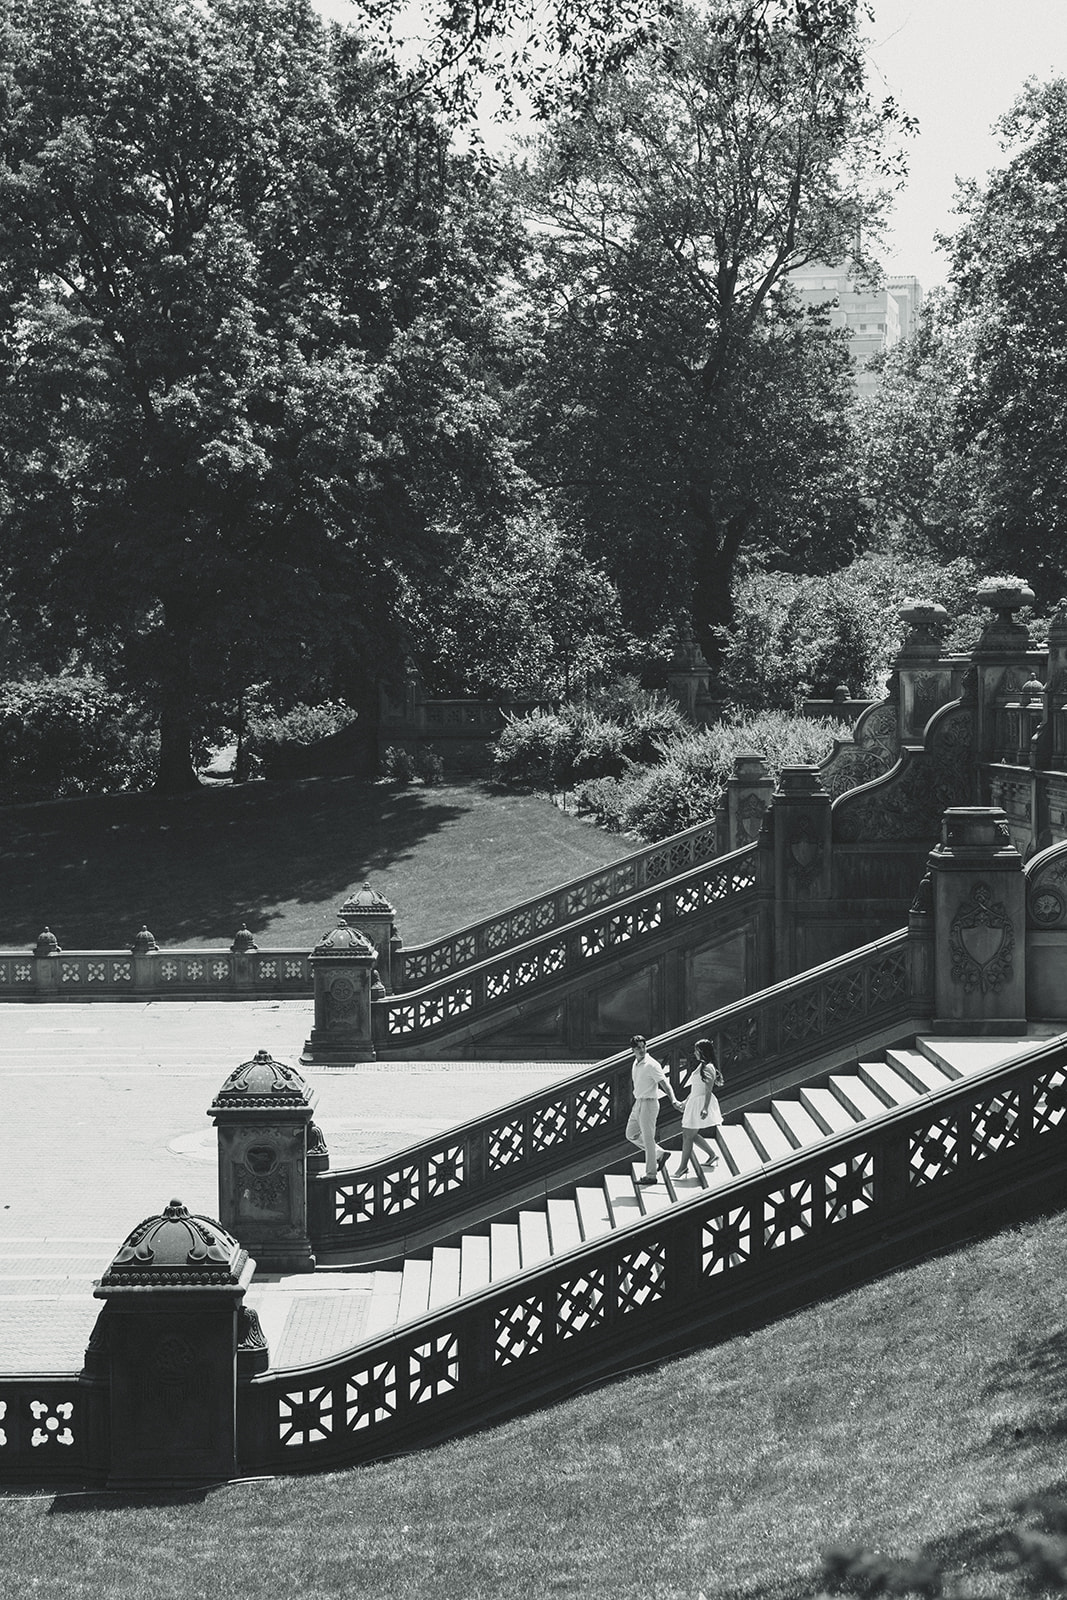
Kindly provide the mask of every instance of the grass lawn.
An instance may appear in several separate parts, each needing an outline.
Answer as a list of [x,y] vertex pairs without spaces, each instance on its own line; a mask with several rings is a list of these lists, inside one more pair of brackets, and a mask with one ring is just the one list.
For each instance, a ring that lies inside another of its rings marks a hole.
[[436,937],[624,856],[634,845],[563,814],[544,796],[500,792],[481,784],[402,788],[346,778],[207,786],[186,796],[112,795],[0,809],[0,948],[24,948],[47,924],[67,949],[126,948],[144,923],[164,946],[228,945],[243,919],[263,944],[309,949],[334,922],[336,909],[366,878],[396,906],[399,931],[409,946]]
[[155,1504],[114,1496],[11,1496],[0,1503],[0,1593],[49,1600],[190,1600],[195,1597],[403,1600],[698,1600],[789,1600],[818,1594],[821,1551],[834,1544],[864,1543],[884,1555],[923,1554],[948,1575],[944,1593],[1012,1599],[1055,1592],[1032,1583],[1013,1561],[1010,1542],[1018,1500],[1065,1493],[1067,1417],[1066,1215],[1027,1224],[876,1281],[717,1348],[699,1352],[478,1436],[382,1465],[312,1478],[252,1482]]

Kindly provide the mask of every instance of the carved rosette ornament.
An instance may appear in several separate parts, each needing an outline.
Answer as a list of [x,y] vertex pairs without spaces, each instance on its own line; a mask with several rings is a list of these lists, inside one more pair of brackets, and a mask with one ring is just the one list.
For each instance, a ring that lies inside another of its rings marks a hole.
[[1003,902],[996,901],[988,884],[978,883],[974,887],[969,901],[961,905],[952,921],[949,938],[952,980],[969,992],[995,993],[1012,977],[1015,940],[1014,926]]

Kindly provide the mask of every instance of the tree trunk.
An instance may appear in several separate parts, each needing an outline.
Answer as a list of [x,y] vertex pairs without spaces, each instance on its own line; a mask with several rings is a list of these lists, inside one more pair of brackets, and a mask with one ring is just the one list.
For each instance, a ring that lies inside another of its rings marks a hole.
[[694,495],[691,507],[694,529],[692,564],[692,617],[694,633],[711,670],[710,679],[713,688],[724,656],[724,647],[717,630],[730,627],[734,620],[733,584],[737,559],[742,539],[740,515],[720,522],[707,504]]
[[192,621],[189,602],[182,597],[170,597],[164,604],[164,628],[160,651],[160,754],[155,791],[168,794],[187,792],[200,786],[193,759],[192,686]]
[[171,794],[186,792],[199,788],[200,784],[192,758],[193,736],[190,717],[173,706],[164,706],[160,718],[160,750],[157,777],[154,787],[157,792]]

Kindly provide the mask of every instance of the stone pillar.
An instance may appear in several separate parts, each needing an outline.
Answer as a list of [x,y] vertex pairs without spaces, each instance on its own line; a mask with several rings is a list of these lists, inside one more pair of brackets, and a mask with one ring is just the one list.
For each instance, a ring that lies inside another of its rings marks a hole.
[[386,992],[393,993],[392,959],[396,909],[365,881],[361,889],[346,899],[338,913],[339,921],[346,926],[357,930],[366,937],[377,952],[377,969]]
[[156,986],[157,970],[156,965],[159,953],[159,946],[154,936],[145,924],[143,925],[131,943],[131,954],[133,958],[133,980],[135,989],[142,991],[154,990]]
[[62,947],[49,927],[45,927],[38,936],[33,950],[34,962],[35,989],[38,996],[51,996],[59,993],[60,986],[60,969],[56,958],[62,954]]
[[828,900],[832,890],[831,797],[823,786],[818,768],[813,766],[783,767],[773,799],[774,813],[775,981],[782,981],[822,959],[822,928],[816,928],[815,902]]
[[1028,660],[1029,636],[1025,627],[1014,621],[1014,612],[1034,603],[1034,592],[1024,584],[1012,587],[984,586],[978,590],[978,600],[993,610],[994,616],[986,626],[972,654],[970,670],[976,702],[976,758],[980,765],[997,758],[999,737],[998,716],[1013,687],[1020,687],[1031,674]]
[[291,1273],[314,1270],[315,1260],[308,1230],[307,1177],[314,1094],[299,1073],[262,1051],[231,1073],[208,1108],[218,1133],[219,1221],[254,1255],[261,1270]]
[[239,1310],[256,1265],[241,1246],[211,1219],[192,1215],[179,1200],[172,1200],[163,1213],[143,1221],[127,1238],[93,1292],[104,1302],[96,1357],[108,1364],[110,1388],[110,1488],[135,1489],[196,1486],[227,1481],[236,1475],[236,1407]]
[[234,986],[239,989],[250,990],[255,986],[255,973],[252,956],[259,949],[252,931],[243,923],[235,935],[230,950],[233,960]]
[[323,938],[310,955],[314,986],[314,1025],[301,1057],[302,1063],[340,1066],[375,1059],[372,1030],[371,990],[378,959],[378,951],[361,932],[342,923]]
[[765,813],[773,795],[774,783],[767,771],[764,756],[758,751],[742,751],[735,757],[733,773],[727,782],[726,806],[727,826],[726,851],[734,851],[755,841],[759,835]]
[[689,720],[699,726],[704,724],[705,719],[697,707],[708,703],[710,696],[710,668],[695,637],[691,624],[686,617],[679,625],[675,650],[667,671],[668,690]]
[[941,841],[930,854],[935,950],[934,1031],[981,1035],[1026,1031],[1026,943],[1025,882],[1022,857],[1012,842],[1004,810],[998,807],[952,807],[943,813]]
[[900,734],[903,743],[921,743],[926,724],[937,709],[953,697],[951,666],[941,662],[941,631],[947,620],[946,607],[915,601],[902,608],[900,614],[907,631],[894,665],[899,690]]

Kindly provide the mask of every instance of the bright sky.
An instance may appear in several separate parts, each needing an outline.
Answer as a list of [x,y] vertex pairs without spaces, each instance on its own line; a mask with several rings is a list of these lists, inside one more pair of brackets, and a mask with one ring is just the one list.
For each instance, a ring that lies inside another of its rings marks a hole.
[[954,231],[953,201],[956,177],[980,179],[1005,158],[990,129],[994,120],[1007,111],[1030,75],[1041,81],[1067,74],[1067,0],[874,0],[870,85],[892,93],[902,109],[919,119],[919,132],[909,143],[909,179],[897,202],[894,227],[882,262],[888,274],[914,274],[927,291],[945,278],[948,263],[934,247],[934,233]]
[[[956,178],[982,178],[1004,158],[990,125],[1009,108],[1029,76],[1042,80],[1067,73],[1067,0],[873,0],[875,19],[871,34],[869,83],[874,93],[891,92],[903,110],[919,119],[919,132],[908,142],[909,178],[897,201],[893,226],[882,261],[887,273],[916,275],[925,291],[944,281],[948,264],[934,245],[934,234],[956,227],[953,211]],[[316,0],[324,14],[350,21],[355,10],[343,0]]]

